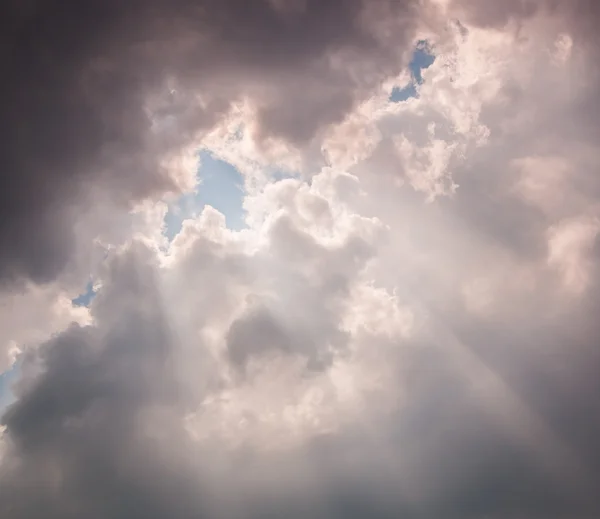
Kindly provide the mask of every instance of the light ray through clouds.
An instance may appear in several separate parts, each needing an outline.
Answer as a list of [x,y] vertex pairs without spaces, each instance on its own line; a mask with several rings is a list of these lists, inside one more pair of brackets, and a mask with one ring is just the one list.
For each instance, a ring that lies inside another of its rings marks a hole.
[[592,519],[600,516],[600,380],[599,151],[599,9],[594,2],[427,0],[288,0],[67,1],[40,0],[24,6],[10,1],[1,18],[7,115],[0,123],[0,515],[5,519],[371,518],[376,519]]

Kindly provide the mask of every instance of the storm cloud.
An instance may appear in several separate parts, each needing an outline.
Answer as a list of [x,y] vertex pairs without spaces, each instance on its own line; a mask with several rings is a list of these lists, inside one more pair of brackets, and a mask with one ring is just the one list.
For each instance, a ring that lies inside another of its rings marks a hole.
[[[25,276],[42,283],[54,279],[67,264],[73,238],[69,224],[96,184],[109,190],[109,195],[123,204],[184,189],[189,179],[164,157],[180,154],[182,149],[223,117],[232,102],[248,96],[258,105],[258,139],[274,134],[297,144],[310,140],[321,127],[339,119],[385,75],[398,71],[415,29],[415,2],[396,2],[389,9],[397,18],[397,50],[382,45],[367,12],[373,8],[358,0],[290,2],[244,1],[58,2],[47,1],[9,2],[2,9],[3,116],[1,133],[2,149],[1,277],[5,280]],[[335,54],[351,53],[365,69],[359,78],[347,67],[335,65]]]
[[[599,203],[597,4],[540,0],[510,2],[346,0],[55,2],[6,2],[1,19],[4,112],[0,126],[0,369],[13,369],[0,429],[0,515],[8,519],[262,517],[513,519],[595,518],[600,514],[600,408],[600,332]],[[171,238],[166,231],[166,216],[204,187],[197,173],[199,149],[237,168],[243,183],[244,228],[228,229],[227,217],[208,205],[194,208]],[[406,87],[415,71],[407,70],[415,47],[432,54],[412,97],[394,102],[392,92]],[[73,300],[83,289],[93,292],[84,305]]]

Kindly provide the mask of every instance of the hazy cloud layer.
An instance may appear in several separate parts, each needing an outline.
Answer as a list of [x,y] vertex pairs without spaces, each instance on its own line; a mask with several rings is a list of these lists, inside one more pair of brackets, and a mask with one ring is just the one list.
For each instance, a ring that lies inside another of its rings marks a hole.
[[[18,361],[13,404],[4,410],[0,435],[0,515],[8,519],[67,518],[346,517],[590,519],[599,516],[600,350],[599,194],[597,12],[594,2],[513,1],[501,3],[460,0],[420,2],[302,1],[178,2],[11,2],[3,19],[6,116],[2,124],[0,368]],[[224,216],[209,206],[186,222],[170,243],[164,235],[164,217],[174,195],[197,189],[195,152],[202,147],[237,167],[245,178],[246,229],[231,231]],[[424,38],[436,56],[412,99],[390,103],[390,92],[406,84],[411,49]],[[70,303],[91,278],[97,294],[87,309]]]

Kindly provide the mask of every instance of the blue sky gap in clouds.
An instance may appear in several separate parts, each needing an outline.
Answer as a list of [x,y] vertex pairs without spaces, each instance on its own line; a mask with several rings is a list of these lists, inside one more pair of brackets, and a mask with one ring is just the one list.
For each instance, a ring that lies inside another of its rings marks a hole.
[[[165,234],[170,241],[180,230],[184,220],[199,214],[206,205],[210,205],[225,215],[227,225],[230,229],[239,230],[245,226],[243,205],[244,189],[244,180],[242,174],[232,165],[222,160],[215,158],[210,152],[203,150],[198,153],[199,161],[197,175],[200,182],[196,192],[183,194],[176,202],[171,205],[165,218]],[[74,306],[89,306],[96,294],[93,287],[93,281],[90,280],[82,293],[71,301]],[[0,395],[1,397],[2,386],[0,386]]]
[[195,193],[189,193],[182,196],[170,207],[165,219],[165,234],[170,240],[180,231],[183,221],[200,213],[206,205],[210,205],[225,215],[227,227],[233,230],[240,230],[245,226],[243,205],[244,189],[244,180],[242,174],[232,165],[222,160],[216,158],[209,152],[204,150],[199,153],[198,179],[199,183]]
[[418,97],[417,87],[423,83],[422,71],[432,65],[435,60],[435,56],[428,41],[424,40],[419,40],[413,53],[413,56],[409,64],[409,68],[411,76],[411,82],[403,87],[394,87],[390,96],[390,102],[402,102],[412,98]]
[[72,304],[75,306],[89,306],[96,294],[94,290],[93,283],[91,279],[86,286],[85,291],[83,292],[77,297],[72,300]]
[[11,388],[12,384],[16,381],[19,371],[17,366],[18,362],[15,363],[9,370],[5,372],[0,374],[0,414],[8,406],[13,402],[14,398]]
[[[165,219],[165,234],[171,240],[179,231],[184,220],[198,214],[206,205],[210,205],[225,215],[227,225],[230,229],[239,230],[245,226],[243,205],[244,189],[244,179],[240,172],[232,165],[215,157],[208,150],[202,150],[199,154],[198,176],[200,183],[195,193],[186,194],[181,197],[170,207]],[[412,79],[410,84],[402,88],[395,87],[390,97],[390,101],[399,102],[418,96],[417,86],[423,83],[422,70],[428,68],[436,60],[431,47],[427,40],[419,40],[416,45],[409,67]]]

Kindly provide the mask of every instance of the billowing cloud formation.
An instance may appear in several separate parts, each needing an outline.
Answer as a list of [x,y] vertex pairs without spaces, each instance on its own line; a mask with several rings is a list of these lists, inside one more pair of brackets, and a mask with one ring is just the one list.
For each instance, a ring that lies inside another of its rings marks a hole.
[[[391,517],[588,519],[599,516],[598,399],[600,280],[598,265],[598,83],[595,3],[538,1],[323,2],[266,0],[262,2],[188,2],[78,3],[60,10],[50,2],[13,3],[6,25],[9,109],[4,141],[2,252],[2,367],[18,361],[13,403],[3,411],[0,441],[0,514],[5,518]],[[245,178],[246,229],[230,231],[224,216],[209,206],[187,221],[171,242],[164,235],[164,217],[174,194],[203,188],[194,177],[194,152],[202,148],[237,167]],[[410,48],[425,39],[435,58],[413,98],[392,103],[391,91],[406,84]],[[69,302],[91,278],[97,294],[87,309]]]
[[[25,275],[40,283],[53,279],[68,263],[74,237],[68,222],[77,216],[76,205],[85,204],[91,181],[109,189],[109,196],[127,205],[138,199],[187,188],[191,180],[178,159],[197,135],[214,125],[234,101],[249,97],[257,108],[257,139],[275,136],[297,143],[309,141],[322,125],[338,120],[386,74],[398,72],[416,26],[413,1],[392,2],[378,1],[368,8],[361,0],[259,2],[198,0],[135,2],[104,1],[76,2],[7,2],[2,15],[3,78],[2,97],[6,108],[2,124],[1,249],[0,275],[4,280]],[[397,20],[389,29],[395,30],[394,48],[379,35],[379,19],[370,12],[382,7]]]

